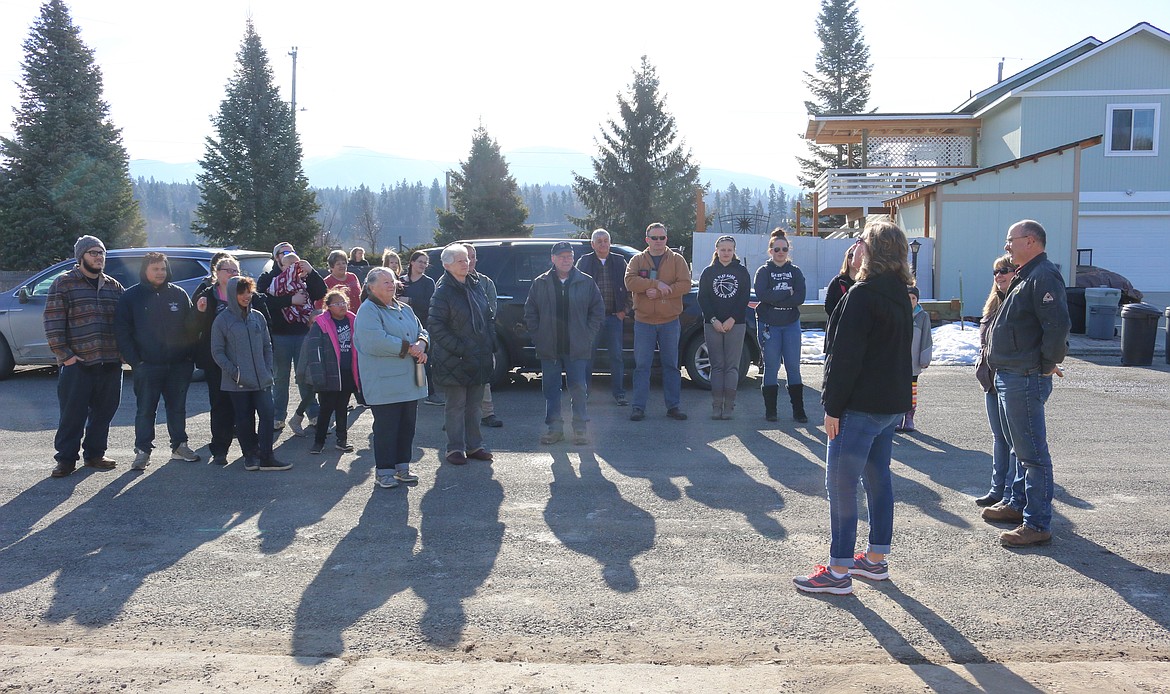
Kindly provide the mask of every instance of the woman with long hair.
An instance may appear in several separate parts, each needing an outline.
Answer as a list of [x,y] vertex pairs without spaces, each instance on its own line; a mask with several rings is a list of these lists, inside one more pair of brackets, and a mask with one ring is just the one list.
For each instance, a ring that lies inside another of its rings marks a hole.
[[778,373],[781,363],[785,367],[788,391],[795,421],[803,423],[808,421],[804,408],[800,361],[802,337],[800,321],[800,306],[806,301],[806,282],[802,271],[790,259],[791,245],[783,230],[777,227],[769,237],[769,260],[756,271],[754,285],[756,296],[760,303],[756,310],[764,362],[762,391],[766,421],[777,421]]
[[[399,288],[398,300],[411,307],[414,313],[421,322],[424,329],[428,329],[431,300],[436,288],[436,283],[426,273],[430,261],[429,256],[425,251],[417,250],[411,253],[407,266],[400,278],[401,284]],[[440,406],[446,404],[443,396],[435,390],[433,383],[433,374],[431,362],[426,361],[426,370],[428,393],[424,400],[424,404]]]
[[980,348],[975,375],[985,393],[985,407],[989,425],[993,435],[992,474],[992,484],[988,493],[976,499],[975,503],[981,507],[993,506],[1003,500],[1011,490],[1010,483],[1015,477],[1017,462],[1003,427],[998,395],[994,383],[996,377],[987,360],[987,343],[989,328],[997,314],[1014,278],[1017,269],[1012,262],[1010,254],[1006,254],[993,261],[993,283],[983,309],[979,327],[980,335]]
[[[888,578],[887,554],[890,550],[893,528],[894,502],[890,463],[895,426],[911,405],[911,339],[913,327],[907,288],[913,281],[908,262],[908,244],[903,231],[889,220],[869,223],[854,251],[863,255],[857,281],[830,319],[826,333],[826,356],[822,394],[827,442],[826,485],[831,517],[831,545],[827,565],[818,565],[810,575],[793,578],[797,590],[816,593],[851,594],[853,574],[880,581]],[[855,553],[858,516],[858,480],[863,480],[869,516],[869,540],[866,552]]]
[[848,248],[844,256],[839,274],[827,285],[824,305],[827,316],[831,317],[835,309],[849,289],[856,281],[857,274],[860,268],[861,256],[855,256],[856,243]]
[[709,357],[712,400],[712,419],[732,419],[740,376],[739,367],[746,330],[746,315],[751,289],[751,277],[735,253],[736,243],[732,236],[724,235],[717,239],[711,263],[700,275],[698,301],[703,313],[705,342]]

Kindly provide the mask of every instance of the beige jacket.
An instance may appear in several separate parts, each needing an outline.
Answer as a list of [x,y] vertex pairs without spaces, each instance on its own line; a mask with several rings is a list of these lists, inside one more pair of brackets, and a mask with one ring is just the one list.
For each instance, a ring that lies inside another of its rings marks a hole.
[[[661,259],[656,279],[654,275],[654,263],[647,249],[632,258],[627,266],[625,277],[625,285],[632,295],[636,321],[656,325],[663,324],[676,319],[683,312],[683,297],[691,290],[691,279],[689,266],[683,257],[668,248]],[[669,294],[652,299],[647,296],[646,291],[651,288],[657,288],[659,280],[672,288]]]

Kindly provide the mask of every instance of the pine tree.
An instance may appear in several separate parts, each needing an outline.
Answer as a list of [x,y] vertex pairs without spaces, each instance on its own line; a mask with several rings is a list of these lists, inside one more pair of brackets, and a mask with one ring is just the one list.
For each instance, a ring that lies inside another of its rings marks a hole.
[[237,58],[238,62],[217,115],[212,118],[216,136],[207,138],[204,158],[199,162],[204,169],[198,176],[202,199],[197,209],[193,228],[212,243],[266,249],[284,240],[299,248],[319,244],[321,227],[315,216],[319,206],[303,171],[301,146],[295,129],[291,107],[281,99],[275,86],[267,53],[249,20]]
[[607,229],[615,242],[642,247],[645,227],[652,222],[662,222],[668,227],[671,245],[689,246],[695,224],[696,210],[695,188],[698,184],[700,171],[684,141],[679,140],[675,118],[665,110],[665,99],[659,95],[659,79],[655,67],[642,55],[640,68],[635,73],[627,95],[618,95],[620,122],[610,119],[602,129],[598,156],[593,159],[593,179],[574,173],[574,193],[588,211],[585,217],[570,217],[570,221],[587,232],[599,227]]
[[145,244],[144,224],[133,191],[128,169],[128,155],[122,143],[121,132],[109,119],[109,106],[102,98],[102,77],[91,50],[83,42],[63,0],[47,0],[24,45],[23,80],[13,128],[14,138],[0,138],[0,265],[14,269],[32,269],[72,256],[73,244],[83,233],[98,236],[110,248]]
[[[814,99],[804,103],[809,115],[842,115],[863,113],[867,107],[870,95],[871,64],[869,50],[864,40],[854,0],[821,0],[821,10],[816,23],[816,33],[822,44],[815,61],[816,75],[805,72],[805,85]],[[796,157],[800,167],[799,183],[806,188],[814,188],[818,177],[827,169],[844,167],[849,160],[848,145],[819,146],[811,141],[806,141],[810,157]]]
[[469,156],[457,172],[452,172],[449,194],[452,210],[436,210],[439,225],[435,232],[435,243],[446,244],[460,239],[482,237],[527,237],[532,235],[533,227],[525,224],[528,214],[514,177],[510,175],[507,163],[501,153],[499,145],[482,126],[475,131]]

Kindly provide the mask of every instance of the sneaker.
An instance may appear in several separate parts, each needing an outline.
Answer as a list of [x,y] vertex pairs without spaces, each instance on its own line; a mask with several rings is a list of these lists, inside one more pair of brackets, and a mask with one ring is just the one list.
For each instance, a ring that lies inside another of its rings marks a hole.
[[385,488],[394,488],[399,486],[399,482],[394,475],[388,474],[377,474],[375,477],[375,484],[380,487]]
[[634,407],[631,412],[630,419],[632,421],[640,421],[644,420],[645,416],[644,410]]
[[432,395],[428,396],[423,400],[424,404],[436,406],[445,406],[445,398],[436,393]]
[[579,446],[588,445],[589,441],[586,432],[575,432],[573,440],[573,444]]
[[808,576],[794,577],[793,582],[798,590],[811,593],[828,593],[838,595],[852,594],[852,577],[848,574],[839,578],[834,576],[827,566],[817,565],[814,572]]
[[393,477],[401,483],[412,484],[419,482],[419,477],[409,472],[396,472]]
[[884,560],[877,562],[873,562],[867,559],[867,554],[863,552],[855,554],[854,559],[854,565],[850,570],[850,575],[860,576],[874,580],[881,581],[889,578],[888,569],[888,562]]
[[679,420],[685,420],[689,417],[683,412],[682,412],[680,408],[674,407],[667,410],[667,416],[672,419]]
[[224,466],[228,465],[228,460],[226,455],[223,454],[219,455],[212,455],[211,462],[216,465]]
[[131,470],[140,471],[145,470],[149,463],[151,455],[151,451],[147,450],[140,450],[136,448],[135,450],[136,456],[131,466]]
[[278,460],[274,457],[260,462],[259,461],[258,470],[263,471],[283,471],[291,469],[292,465]]
[[498,428],[503,426],[503,422],[493,414],[482,418],[481,423],[482,426],[493,428]]
[[56,478],[60,478],[65,477],[71,474],[75,471],[76,467],[75,463],[67,463],[59,461],[58,460],[54,468],[51,472],[51,477]]
[[557,443],[564,439],[564,435],[563,432],[550,430],[541,436],[539,440],[542,445],[549,445]]
[[354,452],[355,449],[354,446],[344,441],[338,441],[335,445],[336,449],[343,452]]
[[614,398],[615,404],[618,406],[628,406],[629,402],[625,395],[615,395]]
[[324,446],[324,442],[315,442],[310,449],[310,454],[318,454],[322,453]]
[[288,425],[294,436],[300,437],[304,437],[305,433],[303,424],[304,420],[304,415],[298,414],[288,420]]
[[245,456],[243,462],[243,466],[245,471],[259,471],[259,463],[254,457],[250,456]]
[[184,443],[172,449],[170,460],[180,460],[188,462],[197,462],[201,460],[200,456],[192,451],[186,443]]
[[980,516],[983,520],[991,522],[1014,523],[1018,524],[1023,522],[1023,516],[1022,511],[1002,501],[994,505],[983,509]]
[[1044,545],[1050,543],[1052,538],[1052,533],[1049,531],[1036,530],[1024,524],[1021,524],[1013,530],[1001,533],[1000,538],[1001,545],[1005,547],[1020,547],[1036,545]]

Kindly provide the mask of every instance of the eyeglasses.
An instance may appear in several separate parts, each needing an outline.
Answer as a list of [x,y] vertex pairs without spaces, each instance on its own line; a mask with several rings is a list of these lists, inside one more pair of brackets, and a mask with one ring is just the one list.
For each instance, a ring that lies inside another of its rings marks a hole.
[[106,252],[101,250],[89,250],[91,251],[86,251],[85,255],[93,257],[104,257],[106,254]]
[[785,253],[789,251],[789,247],[788,246],[784,246],[782,247],[773,247],[770,249],[774,252],[785,252]]
[[655,241],[665,241],[668,237],[664,235],[662,236],[647,236],[647,239]]
[[993,275],[997,276],[1004,275],[1009,275],[1017,271],[1014,269],[996,269],[993,271]]
[[329,307],[343,307],[348,308],[348,303],[344,302],[332,302],[326,305]]
[[1030,238],[1030,236],[1022,235],[1023,236],[1008,237],[1005,242],[1008,246],[1014,242],[1012,241],[1023,239]]
[[217,272],[227,273],[231,275],[239,275],[240,271],[235,268],[228,268],[217,268]]

